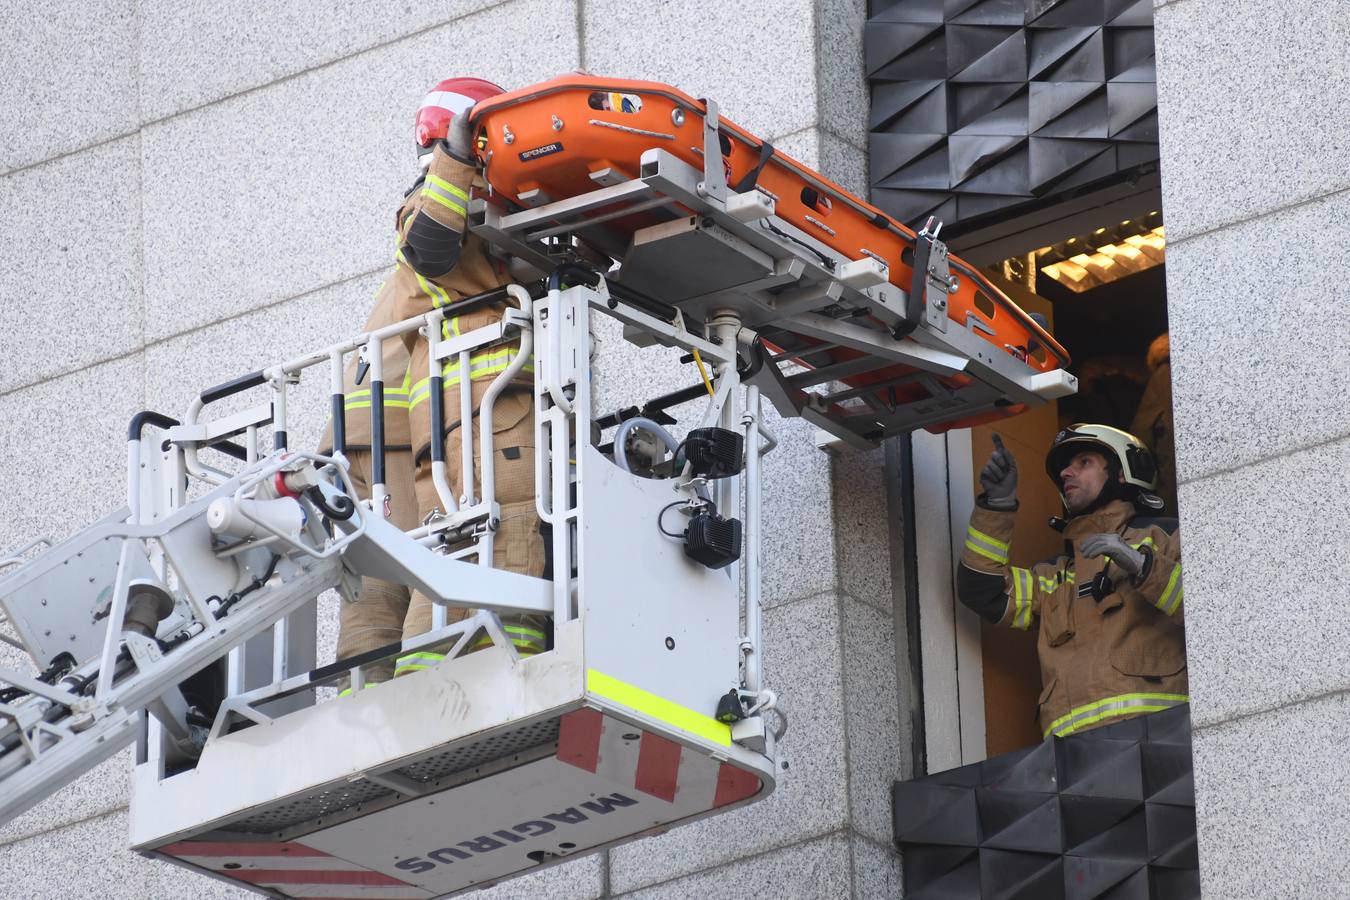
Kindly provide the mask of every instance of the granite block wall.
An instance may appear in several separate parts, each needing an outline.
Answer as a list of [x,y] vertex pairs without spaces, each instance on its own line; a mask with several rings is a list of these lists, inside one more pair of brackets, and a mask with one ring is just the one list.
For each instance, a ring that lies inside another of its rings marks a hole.
[[1345,322],[1350,177],[1343,162],[1348,141],[1350,27],[1336,6],[1304,0],[1236,7],[1221,0],[1169,0],[1155,4],[1163,190],[1182,528],[1185,540],[1187,642],[1191,677],[1200,866],[1206,897],[1342,896],[1347,882],[1343,846],[1350,804],[1339,784],[1350,760],[1344,741],[1347,674],[1341,587],[1350,576],[1344,531],[1350,409],[1345,382],[1350,363]]
[[[849,188],[864,191],[866,94],[861,59],[862,0],[665,4],[583,0],[445,0],[327,4],[322,12],[294,0],[264,4],[107,0],[56,7],[18,0],[4,4],[0,57],[0,323],[10,361],[0,372],[0,444],[10,464],[0,547],[36,534],[65,535],[124,500],[124,423],[141,407],[179,413],[198,388],[356,329],[388,264],[388,219],[415,171],[409,128],[415,105],[430,83],[463,70],[515,87],[572,69],[665,81],[719,101],[726,115]],[[766,461],[765,667],[790,717],[780,790],[762,804],[493,888],[488,897],[733,896],[766,892],[792,897],[893,896],[899,891],[899,865],[889,841],[888,783],[905,775],[907,686],[896,682],[888,519],[880,453],[833,457],[817,449],[811,427],[769,415],[782,444]],[[9,897],[236,897],[242,891],[126,851],[127,753],[0,830],[0,894]],[[601,396],[621,401],[624,372],[648,371],[651,360],[600,326],[601,350],[616,374]],[[308,443],[322,427],[324,385],[305,383],[291,405],[296,443]],[[333,604],[324,603],[321,629],[331,645]]]

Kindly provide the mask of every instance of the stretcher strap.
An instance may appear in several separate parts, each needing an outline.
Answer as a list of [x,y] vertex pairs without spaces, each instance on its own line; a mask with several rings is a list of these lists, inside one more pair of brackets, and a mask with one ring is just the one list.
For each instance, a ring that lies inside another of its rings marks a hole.
[[766,140],[761,145],[758,159],[754,167],[741,178],[731,189],[737,193],[742,193],[751,189],[756,185],[758,177],[774,153],[774,147]]

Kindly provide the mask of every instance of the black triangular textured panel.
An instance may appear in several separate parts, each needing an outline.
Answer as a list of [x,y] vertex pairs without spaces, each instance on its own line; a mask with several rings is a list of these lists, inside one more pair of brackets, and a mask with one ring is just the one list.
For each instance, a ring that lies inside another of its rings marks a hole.
[[1054,182],[1098,155],[1110,150],[1110,145],[1104,141],[1096,141],[1041,138],[1033,136],[1029,140],[1030,180],[1032,192],[1036,193],[1052,186]]
[[[951,131],[958,132],[1009,103],[1025,90],[1025,86],[1020,84],[960,84],[952,83],[948,87],[953,126]],[[1025,134],[1020,128],[1010,133]]]
[[1152,28],[1153,19],[1153,0],[1106,0],[1105,9],[1105,20],[1107,24],[1118,26],[1136,26]]
[[[1142,802],[1110,798],[1094,798],[1066,795],[1061,795],[1061,819],[1067,852],[1079,855],[1089,855],[1095,847],[1106,851],[1103,855],[1113,858],[1129,859],[1134,858],[1142,863],[1148,861],[1149,857]],[[1104,843],[1098,840],[1108,835],[1109,839]],[[1132,830],[1131,821],[1138,827],[1138,831]]]
[[948,17],[950,22],[963,25],[990,25],[1019,27],[1024,25],[1027,17],[1025,0],[983,0],[976,5],[969,7],[958,15]]
[[944,136],[940,136],[940,141],[925,155],[911,161],[880,182],[879,187],[900,189],[945,191],[951,187],[948,162]]
[[1142,802],[1144,798],[1141,767],[1141,756],[1138,742],[1114,741],[1082,743],[1063,742],[1065,765],[1062,771],[1065,777],[1062,793],[1078,796],[1112,798]]
[[907,224],[919,223],[931,215],[936,215],[943,221],[953,221],[956,217],[956,197],[948,192],[929,192],[900,190],[881,188],[873,188],[871,200],[886,213]]
[[1166,895],[1150,895],[1150,880],[1147,868],[1142,868],[1136,873],[1099,895],[1100,900],[1150,900],[1150,896],[1156,896],[1161,900],[1172,900]]
[[1113,83],[1107,85],[1106,93],[1109,116],[1109,136],[1116,136],[1151,113],[1156,112],[1157,105],[1156,86],[1149,83]]
[[995,135],[973,136],[962,136],[954,135],[948,138],[948,154],[952,186],[957,186],[975,174],[997,163],[999,158],[1009,153],[1026,139],[1019,136],[1001,136]]
[[1091,95],[1060,116],[1054,119],[1036,131],[1034,136],[1083,139],[1104,139],[1108,137],[1108,123],[1109,107],[1105,92],[1098,92]]
[[1166,744],[1183,745],[1189,749],[1191,745],[1191,723],[1188,706],[1183,706],[1142,717],[1138,720],[1146,725],[1148,742],[1154,744]]
[[1124,804],[1126,800],[1089,800],[1084,797],[1060,797],[1062,807],[1072,811],[1073,831],[1080,835],[1097,828],[1096,834],[1072,844],[1065,853],[1074,857],[1095,857],[1142,866],[1149,862],[1149,824],[1141,806],[1134,807],[1134,811],[1110,826],[1102,828],[1102,823],[1116,815],[1120,807],[1113,812],[1106,811],[1113,804]]
[[1193,807],[1179,806],[1150,802],[1145,805],[1147,821],[1150,857],[1156,864],[1190,845],[1189,853],[1193,853],[1196,836],[1195,811]]
[[1064,851],[1057,794],[1006,791],[993,788],[978,788],[975,793],[981,820],[982,847],[999,849],[1058,854]]
[[1063,115],[1094,93],[1104,91],[1103,85],[1095,82],[1033,82],[1029,85],[1028,132],[1034,134],[1054,119]]
[[1201,900],[1202,895],[1198,870],[1167,869],[1150,866],[1150,884],[1152,891],[1152,896],[1161,900]]
[[1058,900],[1062,895],[1063,856],[1011,852],[992,849],[980,849],[980,871],[981,897],[1002,900]]
[[1023,84],[1027,79],[1027,52],[1025,31],[1018,29],[999,44],[975,60],[962,70],[952,76],[951,81],[961,83],[978,83],[982,82]]
[[954,76],[1016,34],[1021,29],[978,26],[963,26],[948,24],[945,29],[947,60],[947,77]]
[[1077,857],[1069,855],[1064,858],[1064,894],[1067,900],[1093,900],[1145,869],[1144,864],[1110,859]]
[[[1029,161],[1027,149],[1024,143],[992,166],[966,180],[960,186],[963,200],[982,195],[995,196],[1004,198],[1025,196],[1029,191]],[[991,202],[991,209],[1006,205],[1007,199]]]
[[895,833],[899,841],[935,844],[974,846],[980,841],[979,818],[973,789],[938,785],[926,782],[912,782],[897,785],[893,798],[893,821]]
[[1042,188],[1042,192],[1048,190],[1052,192],[1068,192],[1083,186],[1092,184],[1117,174],[1121,169],[1118,160],[1118,145],[1109,144],[1107,149],[1076,168],[1063,177]]
[[906,844],[902,862],[906,885],[911,891],[943,879],[963,866],[971,868],[975,876],[976,887],[978,891],[978,849],[971,847],[956,847],[944,845]]
[[1156,60],[1152,57],[1133,67],[1112,76],[1109,81],[1115,83],[1145,83],[1156,84]]
[[1133,68],[1147,63],[1154,58],[1153,32],[1151,28],[1121,28],[1109,27],[1103,30],[1104,49],[1106,56],[1106,73],[1109,78]]
[[1081,737],[1085,740],[1108,740],[1134,742],[1145,741],[1147,737],[1146,717],[1137,717],[1120,721],[1115,721],[1083,733]]
[[[963,192],[956,195],[956,211],[960,214],[941,221],[954,221],[975,219],[1009,206],[1009,197],[1002,195],[997,195]],[[1014,158],[1022,152],[1018,151]]]
[[[960,128],[955,133],[968,136],[977,135],[994,135],[1025,136],[1027,127],[1027,98],[1025,93],[1021,93],[998,108]],[[1020,89],[1024,85],[1016,85]]]
[[980,866],[977,851],[971,851],[969,861],[935,880],[917,883],[911,878],[906,859],[905,878],[905,895],[908,900],[970,900],[980,897]]
[[1056,756],[1053,742],[1044,741],[1032,747],[990,758],[979,764],[982,771],[982,782],[1007,790],[1050,792],[1058,791]]
[[[1177,800],[1159,798],[1160,793],[1170,792],[1185,798],[1189,806],[1194,804],[1191,755],[1189,747],[1159,744],[1142,744],[1140,749],[1144,783],[1145,799],[1174,804]],[[1188,797],[1186,791],[1188,787],[1190,792]]]
[[1100,28],[1091,27],[1039,30],[1028,30],[1028,73],[1030,79],[1038,79],[1047,69],[1063,60],[1072,52],[1099,32]]
[[[1133,168],[1149,163],[1156,163],[1159,158],[1159,146],[1155,141],[1128,142],[1122,141],[1115,145],[1120,168]],[[1134,129],[1126,129],[1121,135],[1127,135],[1133,133]],[[1156,119],[1152,123],[1156,135]]]
[[1068,81],[1106,81],[1104,43],[1100,28],[1066,55],[1063,59],[1040,71],[1035,77],[1041,80]]
[[1033,10],[1039,13],[1027,22],[1031,27],[1046,28],[1056,28],[1086,25],[1101,25],[1106,19],[1105,0],[1061,0],[1049,7],[1039,6],[1045,11]]
[[869,14],[869,22],[913,23],[917,24],[930,23],[940,24],[945,21],[944,0],[871,0]]
[[[915,106],[936,92],[941,95],[935,98],[939,107],[933,119],[938,125],[928,130],[935,133],[946,133],[946,111],[945,82],[934,80],[921,81],[879,82],[873,84],[871,94],[870,128],[874,131],[892,124],[899,115]],[[911,122],[900,133],[915,132],[917,123]]]
[[[869,76],[901,79],[941,79],[946,77],[945,64],[945,45],[941,32],[941,25],[881,23],[869,22],[864,28],[864,50],[865,70]],[[932,71],[923,71],[926,65]]]
[[944,134],[912,134],[873,134],[869,136],[869,157],[875,179],[882,187],[911,187],[930,186],[936,189],[946,189],[949,185],[946,181],[945,153],[938,152],[943,183],[931,185],[911,185],[903,183],[892,183],[892,177],[905,175],[904,169],[925,155],[941,148],[946,139]]

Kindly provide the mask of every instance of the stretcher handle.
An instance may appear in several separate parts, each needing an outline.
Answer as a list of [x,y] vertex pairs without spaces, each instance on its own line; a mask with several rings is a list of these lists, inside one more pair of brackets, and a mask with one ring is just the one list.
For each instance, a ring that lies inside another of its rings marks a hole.
[[[149,410],[145,410],[133,415],[128,430],[128,441],[140,441],[144,429],[147,425],[165,429],[181,425],[180,421],[167,415]],[[247,461],[247,453],[243,447],[228,441],[222,441],[211,446],[215,449],[240,461]]]

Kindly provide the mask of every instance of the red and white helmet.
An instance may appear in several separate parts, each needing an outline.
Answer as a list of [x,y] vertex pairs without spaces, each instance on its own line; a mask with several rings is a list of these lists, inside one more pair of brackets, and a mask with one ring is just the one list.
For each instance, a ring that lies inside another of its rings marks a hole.
[[436,141],[447,138],[449,126],[455,116],[466,114],[479,101],[504,93],[504,88],[483,79],[468,77],[458,77],[440,81],[425,97],[417,113],[415,123],[415,138],[420,152],[426,152]]

